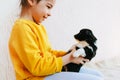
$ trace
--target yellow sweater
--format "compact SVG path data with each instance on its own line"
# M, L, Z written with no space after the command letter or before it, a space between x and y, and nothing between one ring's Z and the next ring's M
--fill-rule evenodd
M65 52L63 51L52 50L51 47L50 43L49 43L47 34L45 29L43 25L41 24L39 25L33 22L33 21L22 19L18 19L15 23L12 30L9 41L9 48L10 54L14 67L16 75L16 80L43 80L45 76L56 73L56 72L60 72L62 68L62 60L61 56L65 55Z

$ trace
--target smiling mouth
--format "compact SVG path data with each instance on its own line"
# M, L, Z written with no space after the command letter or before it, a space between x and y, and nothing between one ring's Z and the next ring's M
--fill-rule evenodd
M43 18L43 20L44 22L46 18Z
M47 19L48 18L43 18L43 21Z

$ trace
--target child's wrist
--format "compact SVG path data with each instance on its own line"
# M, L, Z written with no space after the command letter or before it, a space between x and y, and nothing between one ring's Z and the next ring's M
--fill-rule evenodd
M70 54L66 54L66 55L62 57L63 62L63 66L71 62L74 58L71 54L70 52Z

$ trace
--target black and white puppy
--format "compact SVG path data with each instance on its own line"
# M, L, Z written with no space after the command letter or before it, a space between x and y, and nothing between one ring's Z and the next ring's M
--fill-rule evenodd
M97 46L95 44L97 40L97 39L93 34L93 32L89 29L82 29L82 31L81 29L79 33L74 35L74 38L79 41L85 41L90 45L83 47L81 45L77 45L76 48L77 51L72 55L75 57L77 57L82 56L87 59L91 60L96 54ZM62 70L63 71L78 72L79 72L79 71L82 66L82 64L68 63L70 64L65 65ZM67 52L70 53L70 51Z

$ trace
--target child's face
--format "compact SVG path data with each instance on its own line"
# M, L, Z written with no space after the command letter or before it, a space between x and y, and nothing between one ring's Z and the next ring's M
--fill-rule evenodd
M42 0L40 1L33 6L32 7L32 16L34 21L38 24L45 20L46 19L50 16L51 16L51 10L53 7L55 3L55 0Z

